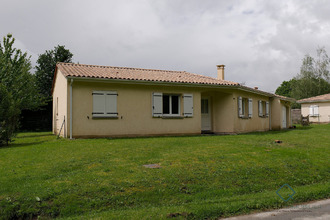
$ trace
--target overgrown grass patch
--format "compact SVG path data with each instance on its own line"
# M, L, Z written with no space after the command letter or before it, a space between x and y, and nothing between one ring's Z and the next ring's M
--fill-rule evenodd
M165 137L114 139L80 139L76 140L58 139L49 133L20 133L11 146L0 149L0 213L2 218L33 218L39 216L46 218L56 217L77 219L84 218L155 219L171 217L190 219L214 218L286 206L296 203L330 197L330 125L314 125L307 128L300 127L294 130L256 133L228 136ZM296 193L291 200L284 202L275 192L284 184L290 185ZM158 164L162 167L158 169L149 169L142 166L145 164ZM283 140L281 144L273 143L276 139Z

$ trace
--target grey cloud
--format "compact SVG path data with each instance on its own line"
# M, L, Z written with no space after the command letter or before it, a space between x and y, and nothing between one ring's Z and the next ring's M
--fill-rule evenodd
M1 4L5 7L0 14L0 35L4 36L10 31L18 41L18 45L30 53L35 62L37 55L62 43L74 53L74 62L91 64L179 70L183 70L216 77L216 64L226 64L226 79L239 82L245 82L249 86L256 86L267 91L274 91L280 83L293 77L299 70L303 56L307 53L312 53L319 46L329 47L330 22L329 5L326 1L279 1L245 1L241 0L229 1L208 0L204 1L196 0L187 1L183 0L170 1L150 0L129 1L125 0L98 0L94 1L68 0L51 1L33 0L28 1L6 0Z

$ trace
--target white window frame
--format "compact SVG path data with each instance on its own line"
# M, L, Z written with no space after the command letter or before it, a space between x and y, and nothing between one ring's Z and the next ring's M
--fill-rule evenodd
M319 106L317 105L312 105L308 108L310 109L310 114L308 114L312 117L318 117L319 115Z
M253 99L251 98L242 97L238 97L238 117L241 118L246 118L244 119L252 118L253 114Z
M117 98L118 94L117 91L93 91L92 94L93 98L92 117L95 118L118 118L118 109L117 105L118 101ZM99 95L101 99L104 99L103 104L101 103L103 110L101 111L97 111L93 108L95 107L96 96L93 95ZM111 108L114 108L110 110L107 105L109 100L107 96L116 96L116 98L114 98L115 103L112 103Z
M180 94L170 94L167 93L163 94L163 98L165 96L169 96L169 114L164 114L163 112L163 116L168 117L175 117L180 116L181 108L181 99ZM178 98L178 112L177 114L173 114L172 111L172 96L177 96ZM164 102L162 102L163 106L164 109Z
M259 117L269 117L269 103L268 101L258 100L258 113Z

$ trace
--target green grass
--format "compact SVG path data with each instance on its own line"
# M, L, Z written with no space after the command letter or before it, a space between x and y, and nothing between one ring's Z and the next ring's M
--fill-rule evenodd
M165 219L170 213L180 219L197 219L222 217L287 206L297 203L330 197L330 125L314 125L307 128L298 127L294 130L225 136L166 137L114 139L84 139L76 140L58 139L49 133L20 133L11 146L0 148L0 214L2 219L15 218L34 218L38 216L44 219L56 217L74 219L90 218L105 219ZM275 192L284 184L289 184L296 192L292 199L285 203ZM157 163L161 165L161 169L148 169L141 165ZM283 197L287 197L288 191L284 190L280 192ZM275 139L283 140L281 144L274 144Z

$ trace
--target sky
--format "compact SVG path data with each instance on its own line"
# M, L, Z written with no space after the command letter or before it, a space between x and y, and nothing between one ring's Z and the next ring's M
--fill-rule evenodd
M0 36L3 37L10 33L16 38L15 47L27 52L31 57L34 66L39 55L59 45L63 45L74 54L73 62L84 64L185 71L213 77L217 77L217 70L216 65L225 65L225 79L245 84L250 87L256 86L265 91L272 92L285 80L289 80L299 72L302 60L307 53L316 57L316 49L321 46L330 51L330 1L326 0L229 0L76 0L0 0Z

